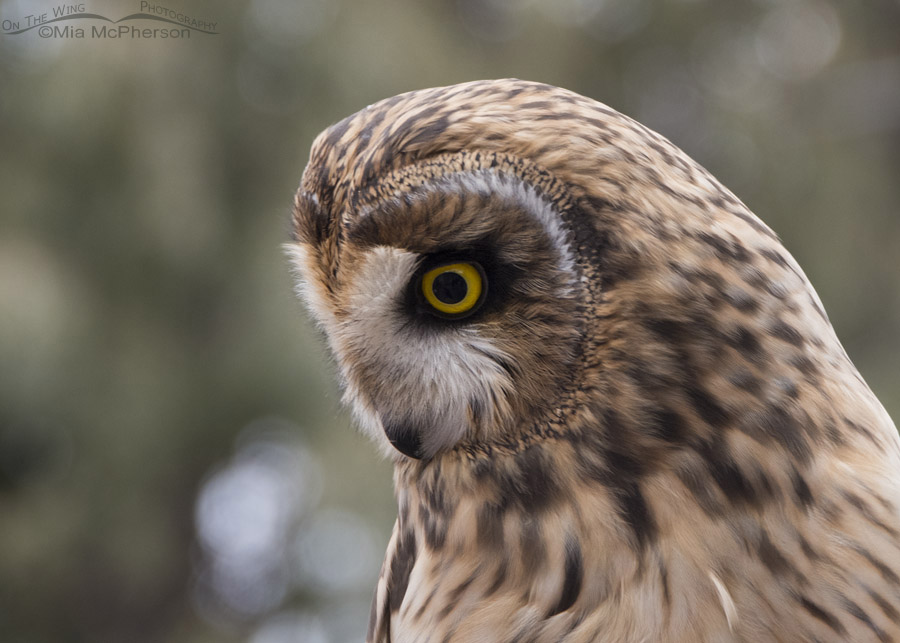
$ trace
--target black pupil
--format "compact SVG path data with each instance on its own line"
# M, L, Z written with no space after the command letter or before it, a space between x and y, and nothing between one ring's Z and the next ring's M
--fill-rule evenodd
M457 273L448 271L440 274L435 277L432 286L433 293L438 300L446 304L456 304L463 300L467 294L468 288L466 281L462 276Z

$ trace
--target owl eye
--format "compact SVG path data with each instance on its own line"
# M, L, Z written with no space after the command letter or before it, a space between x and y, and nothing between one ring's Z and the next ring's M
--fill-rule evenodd
M420 290L432 313L440 317L451 319L457 319L469 316L479 308L486 293L487 282L483 270L479 264L472 262L457 262L440 265L429 270L422 275Z

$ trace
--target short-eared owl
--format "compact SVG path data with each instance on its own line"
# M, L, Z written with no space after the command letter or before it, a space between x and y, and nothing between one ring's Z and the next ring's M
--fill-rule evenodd
M296 198L290 252L304 295L340 366L346 398L363 428L394 461L399 515L376 590L368 636L369 642L523 642L900 641L900 442L892 422L846 356L808 279L774 233L713 177L666 139L600 103L548 85L503 79L417 91L378 102L332 126L317 137Z

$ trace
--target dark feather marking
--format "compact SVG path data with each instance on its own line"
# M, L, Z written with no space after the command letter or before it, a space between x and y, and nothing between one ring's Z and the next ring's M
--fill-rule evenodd
M874 445L880 449L882 445L879 442L873 433L867 428L854 422L847 418L843 418L844 421L847 427L853 431L863 436L867 439Z
M493 582L486 591L485 598L486 598L496 593L505 582L507 578L509 562L505 556L497 568Z
M757 431L775 440L785 448L801 463L807 462L811 456L811 448L804 434L804 428L784 407L775 405L768 408L756 418L757 422L740 425L749 433Z
M675 262L670 262L668 265L669 269L681 276L691 283L696 284L700 283L708 285L713 290L717 292L724 292L728 287L721 274L711 270L703 269L689 269Z
M754 476L759 485L759 494L761 499L768 499L774 497L778 492L778 487L767 474L763 468L757 467L754 472Z
M835 445L841 445L845 444L845 439L833 418L827 417L824 421L824 431L826 436L831 443Z
M708 477L702 474L698 467L694 466L685 466L677 469L676 473L679 479L691 493L694 499L701 508L708 516L713 517L720 516L723 512L723 507L711 490L708 484Z
M448 115L444 114L420 130L411 138L406 143L406 147L412 149L418 145L436 140L446 130L449 125Z
M769 327L768 332L771 336L778 338L794 346L798 347L802 346L805 340L798 330L782 320L778 320Z
M697 235L697 239L713 248L717 256L721 259L728 261L736 261L742 263L750 262L753 256L742 246L738 243L729 241L713 234L702 232Z
M683 342L687 335L686 325L680 321L664 318L645 317L641 319L641 323L649 330L662 339L671 344L679 344Z
M715 196L711 198L711 203L719 208L728 210L728 206L740 206L741 204L737 198L720 189ZM703 172L703 175L709 179L712 178L711 174L700 168Z
M870 522L882 529L895 540L900 539L900 533L895 529L876 517L868 503L861 497L846 490L842 492L843 497L865 517Z
M856 544L852 548L863 557L877 570L885 580L895 585L900 585L900 577L884 563L878 559L862 545Z
M689 434L688 425L684 418L676 412L670 409L664 408L650 414L648 425L648 430L654 435L659 437L667 442L675 444L680 444L684 442Z
M415 619L418 621L427 610L437 593L440 586L439 584L435 584L432 588L425 600L421 604L415 615Z
M871 495L884 509L890 513L895 513L895 508L892 502L880 495L876 493L871 493Z
M759 307L759 302L751 295L741 289L733 288L727 288L722 294L724 301L734 308L742 312L748 313L755 312Z
M835 616L826 611L806 597L801 596L797 599L801 606L815 618L823 622L834 631L841 635L846 634L846 629Z
M778 576L790 571L796 573L797 571L776 546L771 541L767 533L764 529L761 533L757 547L757 551L763 564L767 567L772 574Z
M798 539L802 550L804 554L809 560L813 561L817 561L821 559L821 557L812 547L806 539L806 538L798 534Z
M523 562L527 570L534 574L538 573L544 564L546 556L546 548L540 533L540 528L538 522L528 517L523 517L520 531L521 535L521 545Z
M813 499L811 491L802 474L795 468L793 468L791 474L791 479L794 492L801 505L804 509L808 509L811 504Z
M586 117L580 120L586 124L589 124L595 129L607 132L611 130L609 123L601 119ZM604 139L609 143L611 139L607 137ZM616 133L612 133L614 138L618 135Z
M472 573L466 580L461 583L451 591L448 597L449 603L455 607L455 605L459 600L463 594L472 584L478 576L477 573Z
M564 576L560 598L555 607L548 613L547 618L565 611L574 604L581 590L584 574L582 552L577 539L571 536L566 537L564 571Z
M787 260L778 252L770 248L764 248L760 250L760 254L767 258L778 265L784 268L789 268L790 266Z
M455 501L447 496L441 475L441 464L439 460L433 464L429 471L429 475L421 477L417 483L421 499L419 510L424 526L425 541L428 547L435 551L443 546L446 538L447 525L456 508Z
M844 598L844 604L845 608L849 613L867 626L878 638L883 643L885 643L894 640L884 632L884 630L877 626L863 609L856 603L849 599Z
M753 394L758 394L762 389L762 381L748 370L742 368L729 375L728 379L731 384L738 388Z
M390 577L387 587L389 602L389 608L392 613L397 612L402 604L408 585L412 569L416 559L417 549L413 530L403 529L399 538L397 549L391 562Z
M900 624L900 613L878 593L871 589L866 588L867 592L872 599L890 620L896 623Z
M816 377L820 374L819 367L808 357L804 355L797 355L789 360L790 364L796 368L802 373L807 376L807 381L815 383Z
M776 234L752 215L739 210L729 210L730 213L746 222L757 231L774 240L780 242Z
M740 326L730 333L723 334L726 342L737 350L743 355L748 357L759 356L762 352L762 346L759 340L751 330L744 326Z
M696 207L699 211L707 211L709 208L709 203L703 199L683 192L678 191L664 181L657 170L653 166L644 165L642 169L647 180L662 191L677 200L682 202L689 203ZM623 148L618 148L619 153L632 164L639 165L637 158Z
M671 597L669 584L668 571L667 567L662 559L659 559L658 564L663 594L663 597L667 612L668 614L671 604Z
M449 594L446 600L446 604L441 609L438 613L438 620L442 620L448 616L457 606L458 601L462 595L474 581L477 576L474 572L464 581L453 589Z
M603 414L607 436L604 444L591 445L598 452L603 454L610 476L609 484L615 484L616 480L631 480L640 478L646 471L645 463L641 458L640 453L634 453L629 446L628 441L634 429L623 420L619 413L612 409L608 409Z
M430 549L435 550L442 548L446 539L446 523L441 516L435 514L430 512L423 506L420 512L422 514L424 523L425 539L426 544Z
M720 406L713 395L697 384L689 384L684 388L693 407L704 421L714 428L721 428L730 423L732 418L730 413Z
M366 123L356 138L358 144L362 149L368 146L373 134L375 128L382 123L385 117L386 113L385 111L379 111L372 115L372 116ZM371 179L367 175L366 179Z
M516 464L518 468L518 475L509 479L514 489L509 489L523 509L529 512L539 512L551 505L559 495L560 490L551 471L549 463L541 447L537 445L533 445L516 456Z
M520 104L516 106L516 110L524 110L531 109L540 111L544 111L553 109L554 105L550 101L544 100L540 100L538 101L532 101Z
M655 364L645 361L639 357L633 355L630 360L621 365L624 372L646 393L646 400L659 399L661 393L669 391L677 382L673 374L659 369Z
M354 120L354 114L345 118L339 122L329 127L325 142L327 146L335 147L339 144ZM328 184L324 180L322 184Z
M813 308L825 322L829 322L827 314L813 295L809 295L809 300Z
M775 384L784 391L786 396L791 399L797 399L799 396L799 389L794 381L785 377L775 379Z
M713 428L722 428L733 421L731 414L716 401L715 397L707 391L697 379L696 369L692 366L691 361L685 352L680 364L683 381L683 389L698 415ZM707 321L698 318L689 324L678 320L662 318L643 318L642 323L649 330L672 346L677 348L702 338L717 337L717 334Z
M657 526L654 518L647 504L639 485L636 481L623 481L618 487L616 495L623 518L635 535L639 545L643 547L656 538L657 534Z
M485 503L478 511L476 522L476 528L477 540L479 547L488 550L497 549L503 547L502 520L502 514L496 504Z
M454 500L447 495L444 484L441 471L441 462L437 461L432 466L430 479L427 480L428 484L420 485L420 489L426 502L427 510L444 519L451 519L456 508Z
M787 293L781 285L760 269L748 264L740 273L740 275L744 282L756 289L766 292L776 298L782 300L787 296Z
M601 288L608 290L624 282L633 280L640 275L642 268L640 258L632 254L623 251L617 247L617 252L613 252L607 251L601 267Z
M683 160L673 155L671 151L659 143L653 140L648 141L648 146L659 154L667 165L676 167L689 177L693 176L690 166Z
M636 455L628 452L627 440L633 429L625 425L618 413L611 409L603 413L606 437L602 442L587 436L573 437L578 466L586 477L596 481L609 490L618 504L620 516L633 532L637 543L643 547L657 537L657 525L640 488L639 480L646 472L646 464Z
M761 500L760 495L749 479L742 472L729 452L722 436L717 434L711 441L704 443L698 447L698 453L704 458L711 476L730 502L738 504L743 503L755 506Z

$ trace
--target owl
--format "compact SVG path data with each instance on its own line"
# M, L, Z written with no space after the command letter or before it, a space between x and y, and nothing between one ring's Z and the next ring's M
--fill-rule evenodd
M598 102L550 85L499 79L410 92L374 104L323 131L315 141L294 204L289 255L303 294L339 365L344 395L360 426L392 461L399 512L375 592L367 638L370 643L900 641L900 441L893 423L847 357L806 275L771 230L715 178L662 136Z

